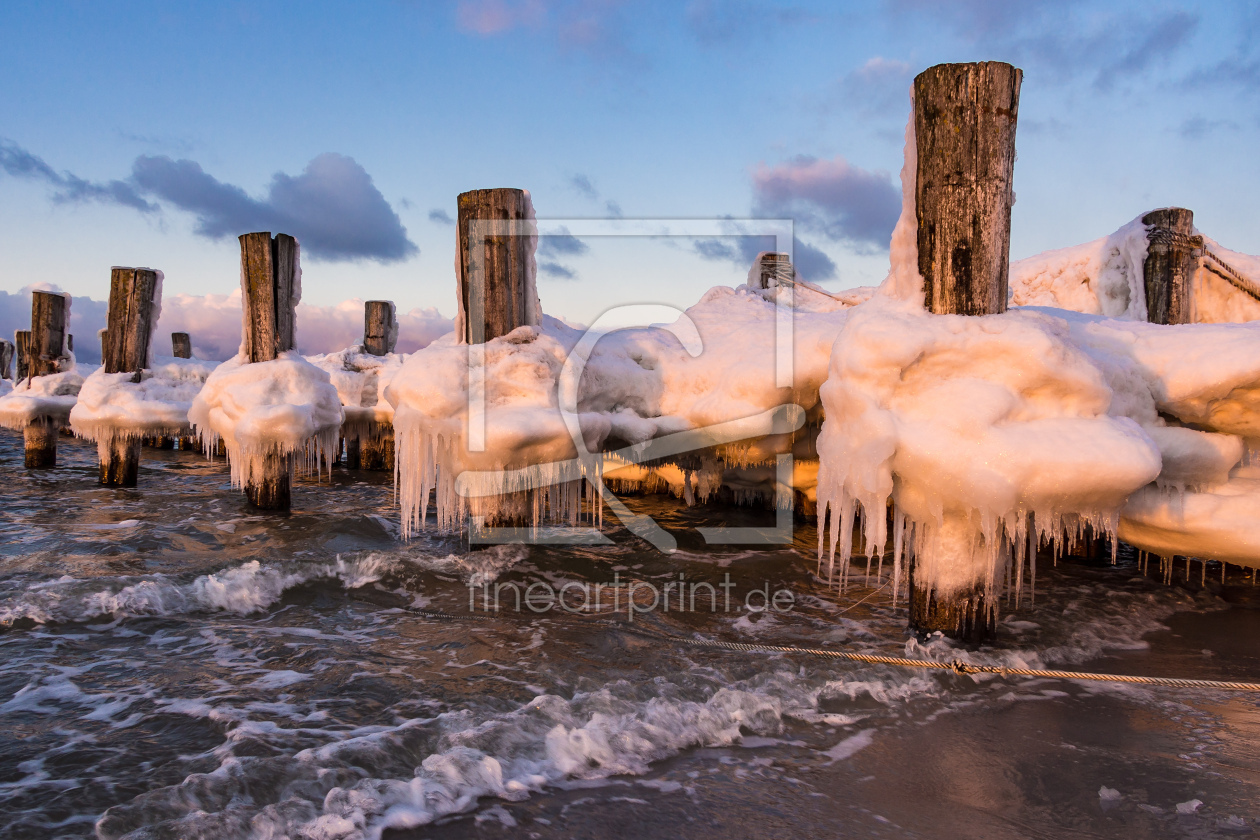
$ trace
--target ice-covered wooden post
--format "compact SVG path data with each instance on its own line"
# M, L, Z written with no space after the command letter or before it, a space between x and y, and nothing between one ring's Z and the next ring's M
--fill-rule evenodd
M1187 209L1174 207L1155 210L1145 215L1141 221L1151 227L1148 233L1148 254L1144 267L1144 282L1149 322L1159 324L1186 324L1192 322L1192 280L1197 267L1193 231L1193 212Z
M533 323L532 312L536 300L531 299L529 278L530 236L494 233L478 236L471 223L477 221L525 221L529 215L529 196L521 189L499 188L468 191L458 196L457 246L458 250L458 289L463 331L460 338L466 344L479 344L504 335L521 326ZM478 240L470 244L470 232Z
M111 272L111 281L106 332L102 342L103 354L102 365L106 373L133 373L132 381L139 382L142 370L147 366L153 322L153 307L157 284L157 272L142 268L114 267ZM102 485L128 487L137 486L141 439L116 438L99 464L99 480Z
M192 359L192 349L190 335L185 332L174 332L171 334L172 346L172 353L175 358Z
M291 235L278 234L273 238L270 232L256 232L240 235L242 269L241 278L244 312L243 346L249 362L254 363L275 360L281 352L292 350L295 345L295 303L293 295L297 268L297 242ZM290 489L293 455L266 453L261 476L251 476L245 485L247 500L256 507L269 510L288 510L290 506Z
M32 295L32 327L28 339L26 375L32 377L57 373L59 364L64 357L69 314L66 298L61 294L37 291ZM25 467L30 468L47 468L56 466L56 444L60 423L52 418L39 417L25 428Z
M914 120L917 160L916 200L918 267L925 281L925 304L931 312L939 314L984 315L1002 313L1007 307L1009 234L1016 127L1022 71L1001 61L936 65L924 71L914 80ZM941 633L975 642L991 636L995 629L995 604L988 604L982 579L966 590L942 597L915 582L912 567L910 623L916 630Z
M11 370L14 354L14 344L4 339L0 339L0 378L7 380L12 379Z
M395 304L391 301L373 300L365 302L365 325L363 347L365 353L375 356L383 356L393 352L397 337ZM394 465L394 441L392 429L380 424L373 424L373 428L365 438L356 438L352 441L347 440L347 446L356 448L353 455L347 450L347 462L354 462L353 467L371 470L392 470Z
M20 330L15 332L15 354L16 368L15 381L20 381L27 378L30 374L29 369L29 359L30 353L31 331L27 330Z
M790 278L793 274L789 255L785 253L773 252L768 252L759 255L758 276L758 287L764 290L773 289L780 285L779 278L784 277Z

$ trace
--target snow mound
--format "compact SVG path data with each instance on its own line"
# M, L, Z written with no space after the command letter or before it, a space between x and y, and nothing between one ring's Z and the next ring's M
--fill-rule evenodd
M355 345L340 351L307 357L307 361L328 373L332 384L336 389L344 411L343 435L351 439L359 439L378 432L380 427L392 425L394 408L384 397L385 389L401 369L406 358L405 354L390 353L383 356L377 356L364 352L361 345Z
M69 370L43 376L29 377L20 381L0 398L0 425L15 431L21 431L31 424L38 422L55 423L59 425L66 423L85 379L80 371L73 367Z
M328 372L311 364L295 351L285 351L272 361L249 363L241 355L218 366L207 378L188 411L188 418L199 435L208 454L215 452L219 439L224 442L231 467L232 485L240 488L262 476L264 456L301 453L303 469L336 452L343 413L337 390L331 383Z

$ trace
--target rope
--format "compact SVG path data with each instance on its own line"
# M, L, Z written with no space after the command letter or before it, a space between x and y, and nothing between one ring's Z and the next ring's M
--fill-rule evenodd
M1152 227L1148 233L1148 241L1153 244L1185 247L1199 252L1199 256L1215 264L1205 264L1204 267L1226 280L1243 292L1260 301L1260 286L1249 279L1208 248L1203 235L1189 235L1163 227Z
M872 664L951 671L960 675L989 674L1005 677L1021 676L1071 680L1111 682L1154 686L1260 692L1260 683L1109 674L971 664L956 658L950 661L927 660L830 649L809 648L786 645L753 644L684 637L632 625L603 620L597 623L625 632L694 647L753 653L798 654ZM500 616L463 616L405 607L408 612L440 621L493 620Z

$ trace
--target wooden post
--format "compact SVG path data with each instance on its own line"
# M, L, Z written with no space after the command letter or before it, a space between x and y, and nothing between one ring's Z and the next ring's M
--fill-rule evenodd
M1004 312L1007 306L1009 234L1016 125L1022 71L1002 62L935 65L914 80L915 131L917 152L916 210L919 271L924 276L927 309L938 314L986 315Z
M292 350L295 345L295 301L293 296L298 259L296 239L286 234L278 234L273 238L269 231L240 235L242 270L242 295L246 313L243 343L250 363L274 360L282 352ZM290 491L293 457L289 455L267 455L264 460L263 475L248 482L245 489L247 498L252 505L265 510L288 510L291 504Z
M27 346L25 372L28 377L48 375L58 372L59 362L65 358L65 346L69 312L64 295L36 290L32 296L32 328L26 337ZM56 466L56 450L57 436L61 423L55 417L41 417L35 419L25 430L25 467L30 468L50 468ZM19 333L19 348L23 336Z
M521 326L534 323L535 302L529 280L529 268L533 256L530 236L493 233L482 236L472 227L473 220L498 222L511 221L525 223L529 214L529 199L523 190L502 188L469 191L458 195L457 247L458 251L458 289L462 328L461 340L468 344L479 344L504 335Z
M27 378L30 374L29 357L30 353L31 331L27 330L20 330L15 332L16 375L14 381L20 381Z
M984 315L1005 312L1007 305L1010 217L1017 114L1022 71L1002 62L936 65L923 72L914 80L914 114L917 162L916 199L918 266L925 282L925 306L936 314ZM977 581L971 589L941 597L916 581L911 567L910 627L923 632L937 631L974 643L993 637L996 629L996 605L986 598L983 581Z
M11 370L15 348L14 344L4 339L0 339L0 378L7 380L12 379Z
M1148 255L1144 265L1144 280L1148 322L1158 324L1186 324L1192 322L1192 281L1196 268L1196 245L1190 240L1193 236L1193 212L1187 209L1174 207L1155 210L1145 215L1142 220L1144 224L1152 226L1148 233Z
M173 332L171 335L173 356L176 358L188 359L192 358L192 352L190 335L185 332Z
M360 468L367 470L390 471L394 470L394 438L392 429L379 429L377 433L364 437L360 443Z
M132 382L140 382L141 371L147 366L152 331L154 298L157 286L157 272L147 269L115 266L111 271L111 283L106 331L102 339L103 356L102 362L105 373L133 373ZM141 449L141 439L114 440L99 465L99 481L103 486L136 487Z
M365 303L365 325L363 347L365 353L376 356L383 356L393 351L396 342L397 332L394 303L390 301L370 300Z
M760 289L766 290L775 288L781 285L779 281L780 275L792 278L792 268L788 254L776 252L763 253L759 258L758 282Z

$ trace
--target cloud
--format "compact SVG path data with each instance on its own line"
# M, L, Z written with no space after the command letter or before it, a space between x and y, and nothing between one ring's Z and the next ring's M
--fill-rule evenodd
M300 175L274 174L265 199L252 199L240 187L223 183L204 172L198 163L188 160L175 161L165 156L142 156L134 162L132 180L146 191L196 216L196 232L213 240L254 230L290 233L300 240L305 254L327 261L374 260L383 263L400 262L418 253L418 248L410 241L398 215L379 192L368 173L352 157L327 152L314 158Z
M580 239L573 236L566 227L560 226L555 229L556 233L540 233L538 240L537 254L544 256L579 256L589 252L589 246Z
M888 172L868 171L850 164L840 156L829 159L800 156L775 166L759 165L753 175L755 201L754 214L764 218L791 218L804 229L864 252L888 249L892 230L900 213L901 195Z
M552 261L546 261L538 263L538 268L539 272L553 279L564 280L577 280L577 275L576 271L562 264Z
M366 171L351 157L325 152L310 161L302 173L293 177L280 171L273 176L265 198L255 200L240 187L218 181L194 161L163 156L139 156L133 164L131 176L126 181L91 182L67 172L58 173L42 159L6 140L0 140L0 167L11 176L41 180L54 188L55 202L99 201L129 207L147 214L161 209L142 196L153 196L195 216L195 233L214 240L260 230L289 233L301 241L304 256L325 261L374 260L383 263L400 262L418 253L418 248L410 241L398 215L381 194Z
M1237 122L1230 120L1211 120L1199 115L1187 119L1181 123L1176 132L1184 139L1191 140L1197 140L1214 133L1238 131L1242 128Z
M905 62L876 56L871 58L860 67L848 73L839 82L831 99L853 108L866 115L907 114L910 106L909 90L914 74L912 66Z
M943 26L963 42L982 47L986 57L1023 66L1034 66L1042 76L1091 78L1095 87L1103 92L1113 89L1117 82L1168 66L1170 57L1188 43L1197 29L1200 18L1196 13L1176 10L1162 11L1149 9L1106 11L1081 0L1027 0L1018 4L1003 0L955 0L946 4L933 0L887 0L886 7L895 21L921 20L931 27Z
M775 237L742 235L699 238L693 241L692 248L701 257L709 260L729 262L746 270L751 267L753 261L760 252L775 249ZM837 267L832 259L820 249L795 237L793 241L792 261L803 278L813 281L829 280L837 276Z
M168 295L163 301L162 312L152 338L155 355L166 356L172 353L170 336L171 332L187 332L191 337L195 355L209 360L225 360L235 355L239 347L241 332L241 295L239 288L228 295ZM364 301L354 298L333 306L299 305L297 309L297 343L299 351L307 355L337 351L361 342L363 333ZM75 337L75 352L78 362L100 364L100 345L97 333L107 325L108 302L77 295L72 301L70 331ZM414 352L453 329L453 321L432 308L417 308L398 314L399 332L396 350L401 353ZM14 293L0 292L0 335L10 339L16 329L30 329L31 291L36 289L61 290L53 284L35 284Z
M456 25L462 31L482 36L498 35L520 27L538 27L546 17L546 4L540 0L460 0L455 9Z
M569 177L569 187L592 203L602 203L605 211L610 218L621 218L623 213L619 203L611 199L604 199L589 177L584 174L579 173Z
M768 35L776 28L809 21L814 17L802 9L744 0L691 0L686 7L685 18L687 28L696 39L706 45L734 42L764 44Z
M117 204L135 209L143 213L152 213L160 209L139 195L133 185L123 181L115 180L103 183L93 183L67 172L57 172L39 157L28 152L7 139L0 139L0 167L11 176L43 181L55 189L54 200L60 203L71 203L91 200Z
M428 217L430 221L446 225L451 225L455 224L455 220L451 218L445 209L434 209L429 212Z

